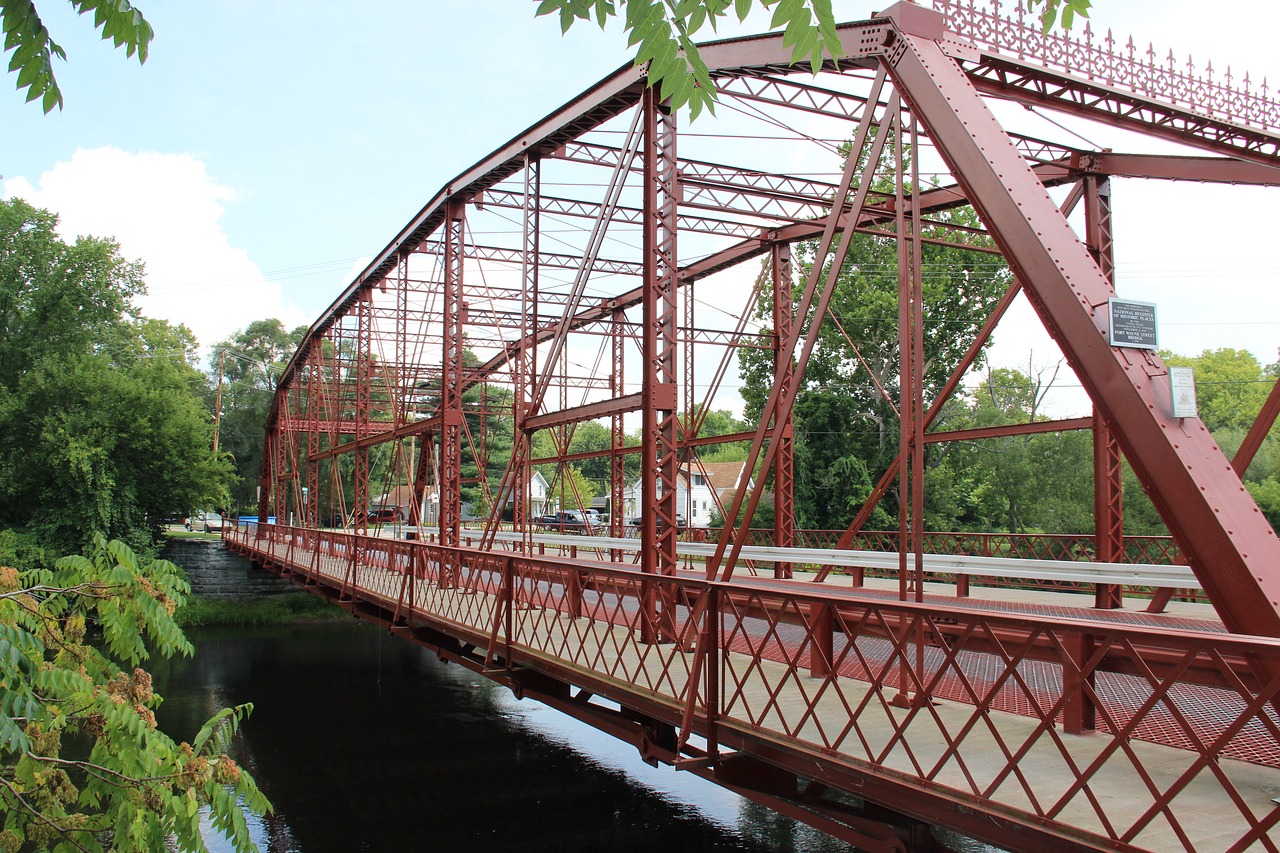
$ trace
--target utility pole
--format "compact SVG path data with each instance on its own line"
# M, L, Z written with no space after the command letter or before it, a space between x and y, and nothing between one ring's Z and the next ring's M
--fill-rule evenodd
M215 424L212 450L215 457L218 451L219 437L219 432L221 408L222 384L226 352L224 348L220 353L218 376L218 380L215 403Z

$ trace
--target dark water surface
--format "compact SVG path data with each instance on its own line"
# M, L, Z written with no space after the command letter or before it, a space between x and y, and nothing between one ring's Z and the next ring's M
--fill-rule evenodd
M317 853L345 851L660 851L850 851L854 849L686 773L643 765L634 749L533 701L516 701L509 691L365 623L344 621L279 628L189 632L198 652L192 660L153 662L158 692L166 698L157 715L161 726L177 739L190 741L201 724L221 707L252 701L256 709L242 731L239 757L277 808L275 817L250 823L262 851ZM211 836L211 850L231 849Z

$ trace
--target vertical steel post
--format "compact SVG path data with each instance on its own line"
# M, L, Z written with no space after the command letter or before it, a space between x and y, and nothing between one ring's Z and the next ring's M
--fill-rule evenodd
M643 190L644 226L643 241L642 420L643 446L642 458L641 565L645 573L674 576L677 563L676 493L678 454L676 427L676 226L676 146L674 117L669 106L660 103L657 91L648 87L643 96ZM650 582L645 589L644 641L653 642L671 638L669 632L659 628L659 620L670 618L663 607L660 612L656 587Z
M696 437L695 432L697 399L695 379L695 285L692 280L677 285L682 296L683 342L680 348L682 371L682 426L679 430L684 443L677 457L677 467L682 469L685 482L685 497L684 516L688 525L693 525L697 511L693 493L693 479L698 452L697 447L686 444ZM676 172L676 190L679 191L680 173Z
M348 554L347 572L341 593L344 597L349 595L348 589L356 587L365 551L363 538L368 532L369 486L369 450L362 440L368 435L370 418L373 350L372 341L372 286L360 289L356 305L357 324L354 361L355 404L352 416L355 436L353 475L353 510L352 539Z
M625 457L623 450L625 443L624 419L622 414L614 414L611 419L610 494L610 513L609 536L620 537L624 534L625 520L623 510L625 482ZM611 359L610 391L615 398L620 397L625 393L624 380L626 319L625 310L619 308L613 312L610 341ZM611 560L618 561L622 560L622 551L616 550L611 553Z
M1100 562L1120 562L1124 557L1122 456L1115 436L1102 416L1095 409L1093 430L1095 543L1095 559ZM1099 608L1118 608L1123 606L1123 590L1119 584L1098 584L1095 591L1095 606Z
M528 502L532 479L528 448L531 436L526 434L524 423L528 412L535 367L536 346L525 347L522 342L536 340L538 329L538 309L537 298L540 272L538 260L540 237L540 186L541 162L526 155L524 163L524 192L522 218L522 321L516 340L520 345L515 358L513 381L513 440L510 483L513 531L532 537L528 517ZM532 539L524 539L521 546L529 545Z
M791 254L789 246L774 243L771 252L771 265L774 341L774 383L786 394L794 380L794 363L791 351L784 350L783 345L790 338L794 317ZM787 409L780 422L776 414L771 441L776 442L778 447L773 473L775 510L774 521L774 544L778 547L793 547L795 543L794 471L794 422L792 409ZM774 578L791 578L793 574L793 563L779 561L774 564ZM746 480L752 473L744 470L739 488L746 488Z
M357 320L357 331L354 355L355 406L353 416L356 444L354 452L353 481L353 499L355 518L352 531L360 536L367 533L367 511L369 507L369 450L362 440L368 436L371 403L372 365L373 356L371 319L372 297L372 287L361 289L356 306Z
M914 354L911 258L908 237L910 225L904 188L903 137L902 113L900 107L892 119L894 161L896 255L898 286L899 449L898 456L898 591L900 600L908 600L911 594L911 574L908 556L911 536L912 474L914 438ZM900 689L906 690L905 681Z
M464 305L463 283L465 208L463 203L455 200L449 203L445 226L446 230L443 293L441 391L440 473L438 486L439 506L439 534L441 545L458 546L461 523L462 406L463 322Z
M1117 440L1103 417L1095 409L1093 436L1094 470L1095 560L1102 562L1117 562L1123 557L1123 497L1122 458ZM1109 179L1088 174L1082 182L1086 230L1086 246L1108 281L1114 286L1114 262ZM1123 588L1117 584L1097 584L1095 591L1095 606L1099 608L1118 608L1123 606Z
M918 209L918 156L914 114L909 129L900 108L894 116L895 195L899 313L898 346L899 370L899 598L923 601L923 335L921 261ZM924 649L923 624L917 617L900 625L904 659L910 645L907 640L908 633L914 634L915 672L923 675ZM893 704L905 707L925 697L909 695L914 681L905 665L899 668L898 694L892 700ZM905 160L911 158L910 193L906 186L908 179Z
M912 461L911 482L912 505L911 516L913 521L910 545L913 557L913 581L915 602L924 601L924 564L923 557L925 526L924 506L925 478L924 406L925 362L923 329L924 323L921 216L919 208L920 187L919 172L920 149L917 118L912 111L910 118L908 151L911 159L911 181L908 238L910 242L911 342L911 383L910 410ZM917 645L919 670L923 675L923 635Z
M316 337L311 346L309 356L309 378L306 385L308 421L308 439L306 521L305 526L316 528L320 527L319 506L319 460L315 458L320 449L320 431L319 427L323 377L323 337Z

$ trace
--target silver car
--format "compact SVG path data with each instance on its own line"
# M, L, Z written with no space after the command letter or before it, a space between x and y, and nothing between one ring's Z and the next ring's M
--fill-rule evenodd
M185 528L189 531L212 533L219 533L223 530L224 520L220 514L212 511L202 511L193 514L185 520Z

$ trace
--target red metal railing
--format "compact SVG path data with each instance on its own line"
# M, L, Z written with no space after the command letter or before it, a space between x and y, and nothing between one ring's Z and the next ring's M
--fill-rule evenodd
M1025 830L1099 846L1126 845L1148 850L1277 850L1269 834L1280 814L1271 798L1280 787L1280 678L1260 684L1254 672L1280 671L1280 640L1198 631L1131 627L1065 618L1044 620L994 612L870 600L845 587L657 577L626 566L574 563L531 555L266 526L229 529L226 540L249 554L379 607L407 625L424 624L487 650L486 661L543 671L626 706L664 709L706 740L709 753L763 749L798 772L832 782L876 779L878 801L888 805L937 800L1018 824Z

